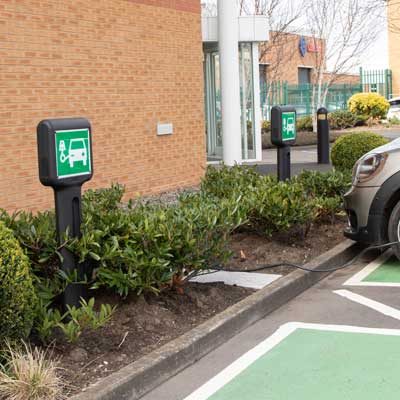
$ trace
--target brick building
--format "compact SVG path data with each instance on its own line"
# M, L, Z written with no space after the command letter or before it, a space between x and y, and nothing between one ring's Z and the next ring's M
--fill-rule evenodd
M326 49L326 45L324 40L302 35L280 32L270 32L270 41L260 46L260 78L262 82L277 81L285 81L293 85L310 83L314 83L314 72L315 66L320 64ZM335 83L340 83L359 84L359 75L347 74L339 74L335 79Z
M0 2L0 93L1 97L0 108L1 121L0 134L0 207L12 210L23 208L35 210L54 206L52 190L41 186L38 179L36 140L36 126L41 119L82 116L91 120L93 133L94 179L84 187L104 187L115 181L126 185L128 195L157 192L197 184L206 166L203 90L203 60L200 6L199 0L75 0L12 0ZM173 123L173 135L157 136L157 123Z
M215 157L229 165L261 158L261 116L259 102L258 59L258 41L268 39L268 26L264 17L239 17L236 1L218 0L218 17L202 20L200 0L17 0L0 2L0 96L1 127L0 132L0 206L10 211L21 209L38 210L53 207L53 192L39 183L36 143L36 126L41 120L51 118L86 117L92 124L94 178L84 188L108 187L112 181L126 185L127 197L165 191L198 184L204 172L208 156Z

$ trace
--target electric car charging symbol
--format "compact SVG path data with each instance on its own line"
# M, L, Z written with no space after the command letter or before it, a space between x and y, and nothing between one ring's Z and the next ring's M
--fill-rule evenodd
M65 141L61 139L59 146L60 155L60 159L61 163L65 163L68 159L70 168L74 168L74 163L81 161L85 167L87 164L87 158L88 154L86 144L84 139L71 139L69 143L68 155L65 155L66 148Z

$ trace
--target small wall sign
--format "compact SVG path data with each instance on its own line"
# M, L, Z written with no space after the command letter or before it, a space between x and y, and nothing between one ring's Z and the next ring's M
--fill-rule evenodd
M302 57L306 57L305 56L307 52L307 44L306 40L304 36L301 36L299 42L299 50Z

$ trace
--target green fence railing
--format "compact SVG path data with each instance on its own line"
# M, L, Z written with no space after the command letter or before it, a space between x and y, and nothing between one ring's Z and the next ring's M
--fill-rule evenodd
M380 70L365 70L362 68L360 68L360 86L362 92L369 92L378 93L382 95L387 99L391 99L393 97L392 80L392 72L390 69Z
M275 105L291 105L296 108L298 116L312 115L312 100L313 84L290 85L286 82L277 81L261 87L261 102L263 119L269 120L271 108ZM360 92L360 84L335 84L330 86L327 96L325 107L331 112L338 110L343 110L347 109L347 100L354 94Z

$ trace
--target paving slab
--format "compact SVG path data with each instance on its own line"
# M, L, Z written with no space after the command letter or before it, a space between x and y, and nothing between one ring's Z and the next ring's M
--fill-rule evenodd
M244 287L248 288L257 289L261 289L267 286L281 277L281 275L275 274L250 273L242 272L237 272L215 271L211 270L207 272L199 275L190 279L191 282L204 283L209 283L222 282L227 285Z

